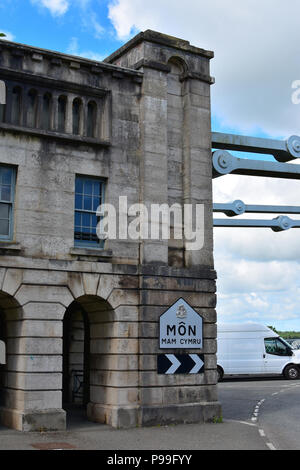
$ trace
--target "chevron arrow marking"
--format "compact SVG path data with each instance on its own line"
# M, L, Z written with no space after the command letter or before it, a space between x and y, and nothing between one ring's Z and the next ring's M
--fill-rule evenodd
M200 357L196 354L190 354L190 356L193 360L195 362L195 366L190 370L189 374L197 374L204 364Z
M181 363L175 356L176 355L170 354L166 354L166 356L172 364L170 368L164 373L167 374L174 374L176 370L180 367Z

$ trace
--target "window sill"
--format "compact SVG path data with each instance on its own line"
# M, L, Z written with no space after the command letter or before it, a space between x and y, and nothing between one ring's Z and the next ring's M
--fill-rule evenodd
M112 256L112 250L107 250L94 248L76 247L72 247L69 252L71 255L86 256L101 258L111 258Z
M59 140L65 143L73 143L87 145L104 147L108 147L111 145L109 140L103 140L96 138L81 136L70 134L66 134L58 132L51 130L46 130L30 128L12 124L9 124L1 122L0 125L0 129L5 130L11 132L16 132L25 134L33 136L42 137Z
M20 244L15 242L0 240L0 255L18 254L21 250L22 249Z

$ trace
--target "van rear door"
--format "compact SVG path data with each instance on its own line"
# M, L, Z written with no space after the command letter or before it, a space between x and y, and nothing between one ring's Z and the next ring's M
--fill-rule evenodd
M285 342L278 337L273 337L269 338L264 338L265 353L264 356L264 363L265 373L281 374L286 364L290 362L293 362L292 357L292 351Z

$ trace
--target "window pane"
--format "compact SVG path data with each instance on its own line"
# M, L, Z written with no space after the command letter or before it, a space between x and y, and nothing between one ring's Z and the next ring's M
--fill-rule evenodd
M92 210L92 197L90 196L84 196L84 205L83 209L86 210Z
M84 213L82 213L82 225L86 227L90 227L90 214Z
M93 211L96 211L100 204L100 197L93 197Z
M75 208L78 209L82 209L82 196L83 195L77 194L75 196Z
M82 193L83 191L83 182L82 178L78 177L76 177L75 186L75 192L78 193Z
M94 182L93 185L93 193L95 196L99 196L100 194L100 189L101 183L99 182Z
M80 226L81 224L81 214L79 212L75 212L75 224L76 226Z
M9 234L9 222L8 220L0 219L0 235L3 236L8 236Z
M8 168L0 168L1 179L1 183L10 185L11 183L12 177L12 173L13 173L12 169Z
M87 195L92 195L93 191L93 184L92 180L86 180L84 186L84 193Z
M7 204L0 203L0 219L8 219L9 217L9 205Z
M2 185L1 192L1 200L4 201L11 201L11 187L7 185Z

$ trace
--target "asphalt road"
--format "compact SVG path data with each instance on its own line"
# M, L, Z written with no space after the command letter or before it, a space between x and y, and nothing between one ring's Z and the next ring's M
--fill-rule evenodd
M259 434L271 450L300 450L300 381L290 381L275 377L277 378L226 379L218 385L219 391L219 399L222 404L223 415L224 419L248 423L249 426L254 425L257 429Z
M23 433L0 426L0 450L72 449L77 450L97 450L108 451L110 456L118 455L118 452L127 451L130 455L130 450L136 451L147 450L164 451L169 450L183 453L187 450L261 450L265 451L282 450L300 450L300 381L288 381L281 378L263 379L247 379L226 379L218 385L219 399L222 405L222 422L199 424L187 424L116 430L108 426L95 423L88 422L80 411L74 413L68 424L68 430L60 432Z

